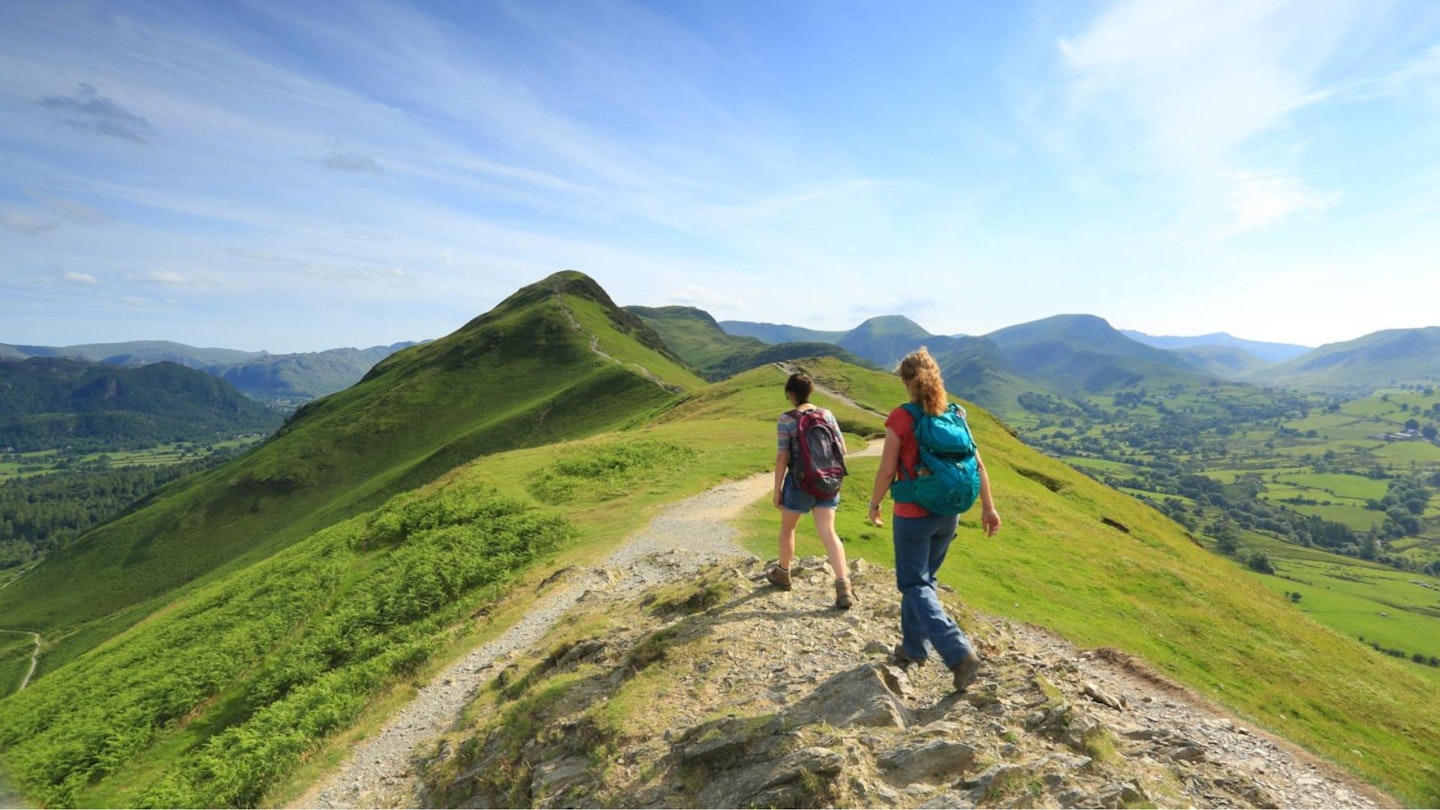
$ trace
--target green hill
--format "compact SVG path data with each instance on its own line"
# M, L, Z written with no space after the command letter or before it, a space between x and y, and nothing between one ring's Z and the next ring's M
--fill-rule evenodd
M873 362L886 369L892 368L909 353L926 342L935 339L928 332L913 321L903 316L894 315L871 318L865 321L838 340L838 344L852 352Z
M389 357L354 388L306 407L269 443L217 471L163 491L148 506L78 542L0 594L0 628L38 628L45 642L37 681L0 701L0 764L30 800L50 806L270 806L284 803L297 769L354 740L340 733L391 709L444 662L517 621L557 570L593 563L652 516L651 507L769 468L775 418L785 407L783 370L765 365L708 386L659 351L660 340L580 273L563 273L526 288L449 337ZM1432 686L1390 659L1320 625L1231 561L1208 552L1165 516L1024 445L992 414L973 406L970 420L994 480L1006 530L994 540L979 536L972 513L941 577L975 607L1055 629L1081 645L1120 651L1277 734L1300 743L1421 806L1440 802L1440 715ZM822 385L847 399L817 396L858 444L883 434L883 415L905 396L895 376L824 358L798 363ZM888 562L889 534L863 525L863 496L842 498L838 525L852 555ZM774 547L774 508L758 502L743 540L762 555ZM677 693L632 693L652 682L635 677L606 712L640 711ZM851 496L874 474L874 459L855 458ZM0 649L0 672L20 653L17 645ZM133 577L148 584L144 590L114 583Z
M245 433L267 433L279 426L281 419L277 413L248 399L227 382L167 361L137 368L123 368L64 358L32 358L21 361L0 360L0 448L23 452L70 447L77 450L138 448L179 441L212 441Z
M720 327L729 335L755 338L767 344L773 344L791 342L828 343L837 344L846 335L848 331L823 331L788 325L757 322L727 320L719 323Z
M830 356L865 367L871 364L831 342L786 342L767 344L756 338L727 334L709 314L696 308L676 306L658 308L630 306L624 309L638 317L659 335L667 347L707 379L714 381L766 363L782 362L803 357Z
M1440 326L1426 328L1384 330L1350 341L1324 345L1304 355L1274 366L1257 371L1250 376L1253 381L1323 390L1355 390L1365 392L1401 383L1440 383Z
M1257 372L1271 364L1239 348L1220 346L1207 346L1203 345L1172 350L1177 354L1205 372L1228 379L1238 379Z
M0 627L38 628L56 646L47 662L68 660L136 619L175 588L227 566L262 559L326 526L375 506L396 493L421 485L459 464L501 450L544 444L613 428L703 383L657 350L660 341L637 320L615 307L597 285L579 273L561 273L524 289L448 337L389 357L352 388L305 406L265 444L229 464L167 487L136 511L99 528L52 555L28 575L0 592Z
M1045 380L1052 388L1080 393L1096 393L1143 383L1166 384L1177 382L1203 384L1212 377L1174 353L1148 346L1126 337L1101 318L1088 315L1061 315L998 330L986 336L997 344L1013 366L1029 377Z

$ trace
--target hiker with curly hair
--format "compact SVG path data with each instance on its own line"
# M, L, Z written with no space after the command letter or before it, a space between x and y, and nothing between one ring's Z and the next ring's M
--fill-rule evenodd
M819 498L801 487L793 469L800 440L800 415L808 411L817 410L837 436L842 459L845 449L844 438L832 413L809 402L814 382L804 373L793 373L785 384L785 393L793 409L782 414L777 421L777 453L775 461L772 499L775 507L781 511L781 525L779 535L779 556L776 565L767 572L767 579L772 585L787 591L794 587L790 569L794 557L796 528L804 513L812 514L818 536L824 545L835 577L835 606L843 610L852 607L854 597L849 577L845 552L835 529L835 518L839 500L838 490L833 497Z
M955 689L963 692L976 678L980 660L972 642L946 612L937 595L937 574L956 535L959 515L933 513L918 504L895 501L892 528L897 586L901 594L901 640L892 655L902 667L923 663L927 657L927 640L952 672ZM881 527L881 502L891 485L903 476L914 477L918 472L920 451L916 437L916 418L904 404L891 411L886 421L886 437L868 508L869 523ZM913 404L927 415L945 414L949 404L939 366L923 346L903 359L897 369ZM977 454L982 529L991 537L1000 529L1001 519L994 505L989 479Z

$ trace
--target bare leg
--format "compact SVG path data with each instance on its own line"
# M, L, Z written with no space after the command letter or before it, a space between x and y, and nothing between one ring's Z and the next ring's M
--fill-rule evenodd
M826 549L829 562L837 580L848 580L848 568L844 549L835 529L836 509L817 507L812 510L818 535ZM782 559L784 545L782 539ZM792 551L793 549L793 532L792 534Z
M795 551L795 538L797 525L801 517L801 513L781 509L782 519L779 535L779 544L778 567L788 570L791 566Z

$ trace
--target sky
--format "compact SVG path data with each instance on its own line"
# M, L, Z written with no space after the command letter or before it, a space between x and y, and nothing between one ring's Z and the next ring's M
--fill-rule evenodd
M0 2L0 343L57 346L142 340L280 353L425 340L445 336L520 288L566 268L592 276L619 305L699 307L717 318L844 330L876 315L906 315L934 334L978 334L1055 315L1085 313L1149 335L1231 334L1245 339L1317 346L1389 329L1440 325L1440 3L1372 0L1117 1L596 0L98 3Z

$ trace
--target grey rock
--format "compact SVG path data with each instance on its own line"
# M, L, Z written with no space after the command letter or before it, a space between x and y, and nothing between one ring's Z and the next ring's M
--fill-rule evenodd
M821 747L807 747L776 759L759 761L736 770L714 773L696 797L696 805L703 807L789 806L809 806L823 802L824 796L815 794L829 790L843 771L845 758L841 753Z
M880 756L877 761L880 766L890 772L893 778L906 782L935 782L938 778L960 773L974 764L977 750L966 743L941 739L927 742L915 747L903 746L891 750Z
M836 674L822 683L808 696L793 707L790 716L799 723L822 722L838 727L867 726L905 728L913 723L913 714L901 699L908 688L908 678L897 668L883 665L865 664Z

